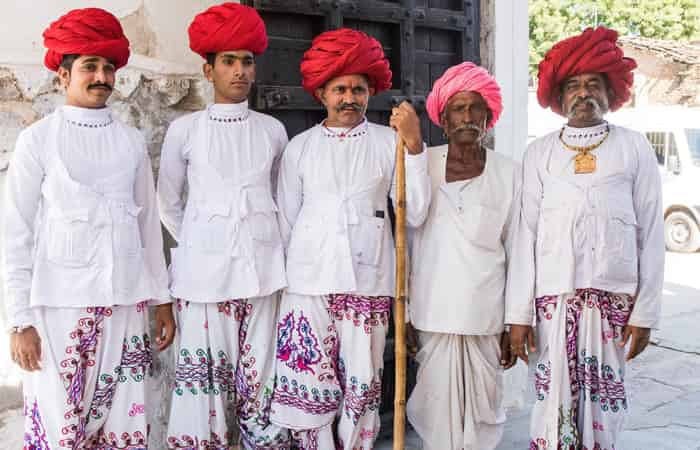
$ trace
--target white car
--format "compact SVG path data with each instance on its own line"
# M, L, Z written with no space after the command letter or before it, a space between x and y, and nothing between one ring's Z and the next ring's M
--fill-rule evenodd
M655 150L662 178L665 226L665 242L668 250L678 252L697 252L700 248L700 108L688 108L676 106L623 109L606 117L611 123L627 127L644 133Z

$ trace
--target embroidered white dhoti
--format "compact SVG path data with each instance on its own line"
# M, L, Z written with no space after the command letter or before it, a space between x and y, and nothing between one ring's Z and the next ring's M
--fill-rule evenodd
M275 327L279 302L279 293L268 296L212 303L199 303L177 300L177 359L170 417L168 428L168 448L200 450L225 450L236 443L238 433L244 449L288 449L288 431L269 422L270 404L274 382Z
M384 350L392 297L369 297L340 294L324 296L309 296L286 293L283 296L277 328L277 376L271 414L273 423L290 428L296 445L303 450L372 450L381 424L379 414Z
M145 303L131 306L73 308L33 307L34 325L41 339L41 370L23 374L25 427L24 448L33 450L82 449L98 450L115 448L134 450L148 448L148 426L145 411L145 382L152 357L148 332L148 312Z
M500 335L484 336L471 336L443 333L419 332L420 348L417 358L420 365L416 385L407 404L408 419L422 440L424 450L494 450L502 438L505 416L502 406L502 369L500 365Z
M599 450L614 450L616 438L621 430L628 406L624 384L625 350L617 345L622 340L622 329L627 324L634 302L630 295L619 295L594 289L580 289L574 294L536 298L537 326L537 344L538 354L535 373L535 385L537 400L533 409L531 427L531 450L558 450L562 449Z

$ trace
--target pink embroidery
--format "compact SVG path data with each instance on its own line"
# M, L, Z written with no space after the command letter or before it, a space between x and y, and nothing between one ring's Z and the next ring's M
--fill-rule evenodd
M131 418L137 415L141 415L145 414L145 406L144 404L140 404L132 403L131 409L130 410L128 414Z

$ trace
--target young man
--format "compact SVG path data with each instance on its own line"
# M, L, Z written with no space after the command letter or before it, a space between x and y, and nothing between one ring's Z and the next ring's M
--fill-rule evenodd
M24 369L25 423L25 448L147 448L148 426L144 412L144 382L151 359L151 343L148 331L148 302L156 304L157 347L160 351L171 343L175 330L167 287L167 276L150 159L142 135L117 120L106 105L114 86L116 70L128 63L129 44L116 17L101 9L90 8L71 11L54 22L44 33L47 67L56 73L66 93L66 105L20 133L8 175L5 232L6 283L12 359Z
M495 79L484 69L468 61L450 68L435 82L426 102L430 119L444 130L449 144L428 149L429 171L432 181L432 199L427 221L415 232L410 283L410 315L413 326L419 330L420 351L417 356L420 364L416 386L407 405L408 418L424 442L424 449L447 450L494 450L501 439L505 415L501 406L503 393L503 369L512 366L508 335L504 330L505 292L513 210L519 213L520 167L509 158L489 150L481 144L486 131L495 125L502 110L500 89Z
M276 163L287 141L285 129L275 118L249 110L247 98L255 78L255 56L263 53L267 46L265 26L257 12L252 8L234 3L226 3L210 8L196 16L189 28L190 48L206 59L202 70L214 89L214 104L202 111L185 116L172 123L164 140L158 185L158 192L162 221L179 244L171 253L171 294L177 301L177 322L180 330L167 445L172 448L225 448L234 443L236 432L229 424L237 420L245 449L275 448L286 441L287 431L269 423L269 410L274 378L275 323L279 304L278 290L286 286L284 258L277 219L272 180L276 178Z
M655 154L643 135L608 123L603 119L608 110L616 110L629 99L635 65L616 44L617 32L600 26L558 43L546 55L539 67L538 101L569 120L562 129L534 141L524 156L522 209L512 257L513 270L509 279L506 320L511 326L512 350L527 363L528 355L537 350L535 381L537 400L533 412L531 449L614 449L628 405L624 382L625 363L643 351L649 342L650 330L658 325L663 284L664 246L661 184ZM625 343L631 342L628 354L624 354ZM537 334L531 327L536 317Z
M323 33L314 39L301 64L303 88L326 107L327 118L320 124L295 137L288 146L283 157L278 192L281 230L286 250L289 287L283 296L277 328L277 384L273 401L272 422L292 429L296 444L305 449L371 449L378 433L384 346L394 289L394 252L387 203L388 197L395 198L394 167L397 136L393 129L368 122L365 116L369 97L391 87L391 72L380 43L362 32L347 28ZM418 118L410 105L406 102L392 112L391 123L406 144L407 200L407 221L413 227L421 224L427 211L430 197L430 187Z

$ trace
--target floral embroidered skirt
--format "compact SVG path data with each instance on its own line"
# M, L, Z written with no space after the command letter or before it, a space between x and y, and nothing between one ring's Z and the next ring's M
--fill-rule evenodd
M41 371L25 373L23 382L25 426L24 450L89 449L93 450L120 449L136 450L148 448L148 427L145 412L145 381L152 357L148 332L148 312L145 303L132 306L69 308L34 307L35 326L41 339Z
M326 296L308 296L285 293L282 299L277 327L277 374L271 414L273 422L291 429L296 447L305 450L355 449L360 450L372 449L378 433L380 421L379 413L384 350L392 297L366 297L343 294L334 294Z
M628 405L624 384L625 350L617 345L622 339L623 328L627 323L634 304L632 296L591 289L581 289L572 294L536 298L538 356L535 371L535 386L537 398L533 411L531 426L531 450L614 450L616 438L621 430Z
M407 404L408 419L422 440L424 450L495 450L502 438L505 413L502 407L503 389L503 370L500 364L500 335L474 336L419 331L420 348L417 359L420 364L416 384Z
M279 292L269 296L202 304L178 299L176 311L178 330L176 341L177 358L174 383L172 387L172 403L167 435L169 448L195 450L226 450L237 442L239 434L244 449L287 449L289 444L288 430L270 423L269 414L274 381L275 327L279 303Z

